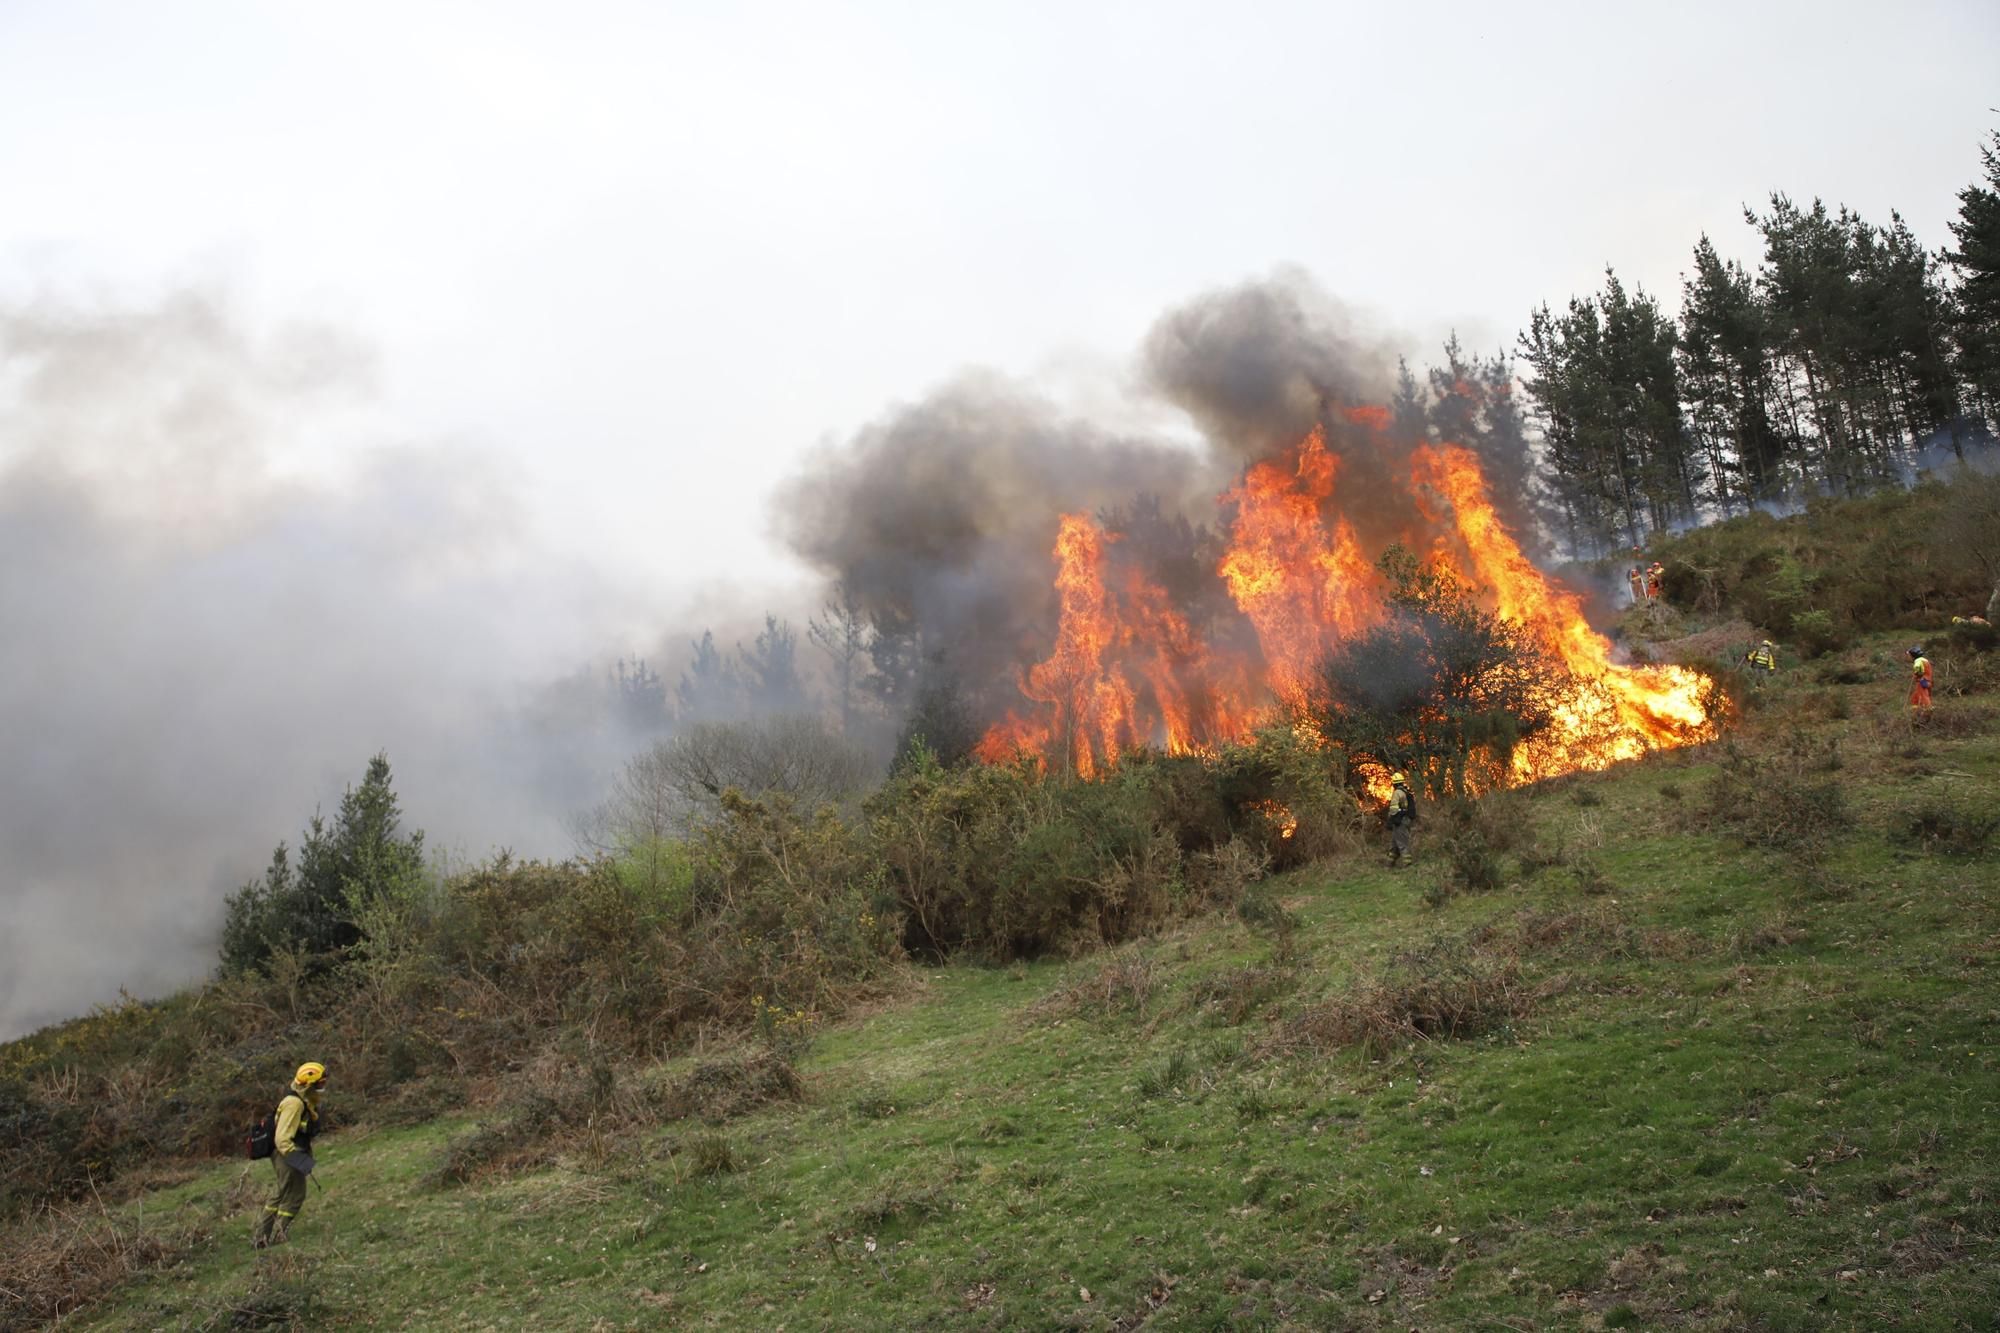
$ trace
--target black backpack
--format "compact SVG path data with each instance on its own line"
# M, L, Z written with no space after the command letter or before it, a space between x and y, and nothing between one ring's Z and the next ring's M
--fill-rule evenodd
M247 1156L253 1160L267 1159L273 1155L275 1148L275 1115L267 1115L252 1124L244 1141Z
M275 1147L276 1116L274 1112L253 1123L246 1134L244 1144L247 1156L254 1161L273 1157ZM310 1106L301 1099L304 1111L294 1137L296 1148L309 1151L311 1141L317 1130L317 1118ZM288 1097L297 1095L288 1089L284 1095Z

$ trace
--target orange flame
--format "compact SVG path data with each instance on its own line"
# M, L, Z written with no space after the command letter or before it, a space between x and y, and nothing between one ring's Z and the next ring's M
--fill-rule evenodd
M1272 689L1286 702L1301 698L1317 662L1336 640L1368 625L1379 615L1375 575L1345 519L1336 515L1330 534L1321 516L1332 496L1339 460L1326 450L1324 432L1317 427L1291 454L1291 468L1278 461L1257 463L1225 498L1236 505L1231 547L1217 568L1235 602L1254 625L1268 664Z
M1062 517L1055 545L1058 630L1050 656L1021 673L1019 690L1028 707L991 726L975 751L980 759L997 763L1023 753L1065 764L1088 779L1114 766L1123 751L1148 744L1181 754L1246 736L1302 700L1318 664L1337 643L1378 623L1385 616L1382 581L1336 501L1340 461L1318 427L1283 457L1254 464L1222 499L1232 509L1227 550L1215 569L1255 641L1240 647L1205 642L1137 565L1112 558L1117 536L1081 513ZM1413 449L1407 484L1426 527L1405 540L1474 586L1493 612L1519 625L1566 665L1580 687L1553 725L1515 750L1512 777L1522 781L1610 763L1713 736L1702 702L1707 679L1682 666L1634 667L1613 663L1611 644L1587 624L1577 595L1552 582L1527 558L1493 506L1475 455L1455 445ZM1385 408L1350 407L1343 417L1378 433L1389 423ZM1367 789L1387 792L1387 773L1358 772Z
M1456 534L1468 556L1473 580L1491 593L1497 614L1520 625L1560 658L1583 686L1578 698L1554 726L1519 749L1514 756L1515 776L1528 780L1583 768L1595 769L1658 748L1668 748L1710 738L1713 731L1701 700L1708 680L1698 672L1679 666L1634 667L1611 662L1611 643L1589 626L1577 595L1552 583L1527 558L1493 507L1475 455L1461 447L1418 448L1413 455L1413 480L1448 500Z

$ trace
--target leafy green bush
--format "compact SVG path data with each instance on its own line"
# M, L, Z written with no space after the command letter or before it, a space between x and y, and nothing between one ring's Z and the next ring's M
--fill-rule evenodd
M1853 635L1849 627L1836 621L1832 613L1821 609L1795 611L1790 618L1790 631L1793 641L1801 653L1808 658L1816 658L1845 647L1853 641Z

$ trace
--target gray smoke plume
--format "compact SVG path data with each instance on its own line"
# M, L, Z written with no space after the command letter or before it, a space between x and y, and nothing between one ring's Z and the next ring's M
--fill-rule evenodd
M553 559L527 538L512 488L490 462L464 449L351 447L339 481L310 483L286 475L295 422L337 420L369 391L368 349L325 327L252 331L213 295L181 294L144 309L91 310L52 302L0 311L0 723L8 761L0 772L0 1039L114 997L119 987L154 994L198 977L212 965L223 894L252 876L318 805L330 809L377 749L389 751L407 822L474 856L503 843L529 855L567 851L559 816L594 793L571 789L630 753L615 736L598 737L616 757L589 755L595 717L552 718L558 693L536 686L601 639L615 592L593 573Z
M1168 506L1205 506L1220 476L1206 460L1176 443L1116 436L1061 414L1029 389L993 376L967 376L865 428L843 447L822 452L777 496L777 527L783 540L830 579L838 582L877 626L912 626L921 636L919 672L942 667L980 703L1012 691L1013 669L1045 652L1053 600L1050 552L1060 515L1127 503L1137 495L1157 496Z
M1030 388L991 377L966 377L866 427L844 445L824 452L778 497L778 532L795 551L849 593L877 625L912 625L928 659L944 670L988 721L1017 696L1018 671L1048 653L1058 608L1050 552L1061 514L1110 512L1127 535L1123 547L1207 634L1241 634L1215 576L1217 500L1249 463L1293 446L1316 423L1326 424L1330 448L1347 454L1342 485L1366 486L1384 465L1385 436L1346 418L1343 406L1384 401L1395 359L1384 346L1357 332L1354 318L1298 273L1284 274L1202 296L1162 315L1143 343L1138 390L1185 412L1203 436L1198 448L1167 438L1112 433L1060 413Z
M1286 269L1269 278L1206 294L1165 313L1146 336L1142 356L1147 381L1164 399L1187 412L1212 444L1244 463L1269 457L1294 444L1337 405L1384 403L1393 380L1395 355L1388 345L1359 333L1356 317L1301 273Z

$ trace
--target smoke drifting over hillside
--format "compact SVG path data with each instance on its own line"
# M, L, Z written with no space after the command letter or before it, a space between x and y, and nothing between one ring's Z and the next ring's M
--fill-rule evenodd
M668 625L602 571L555 558L536 541L517 485L493 459L464 446L372 446L361 419L372 371L368 349L325 327L252 330L219 301L195 293L142 309L0 308L0 731L13 743L0 786L0 1038L132 989L157 994L209 969L224 894L251 876L317 805L330 809L377 749L389 752L408 823L466 855L568 853L567 818L597 801L611 773L666 727L668 714L708 715L674 686L702 624ZM1205 295L1163 315L1143 342L1127 403L1186 413L1200 440L1103 425L1064 412L1033 386L968 373L810 460L777 496L776 530L868 623L869 734L886 738L931 682L947 682L982 729L1019 705L1024 671L1049 653L1059 614L1050 546L1066 514L1111 516L1118 555L1216 647L1256 653L1256 621L1217 577L1230 494L1251 463L1284 453L1315 429L1339 478L1343 519L1371 550L1411 527L1410 444L1358 405L1385 399L1394 357L1301 276L1290 274ZM602 659L625 644L623 627L649 620L658 637L648 692L606 697ZM755 637L764 606L713 626L720 649ZM794 615L792 629L807 692L821 661ZM296 466L304 444L341 464L309 475ZM730 717L772 703L732 693Z
M842 586L877 625L907 625L921 642L920 672L947 676L985 721L1016 697L1018 672L1048 648L1056 614L1050 548L1063 514L1112 511L1179 604L1221 598L1201 526L1216 522L1218 497L1237 481L1245 465L1294 445L1339 404L1382 401L1388 394L1395 354L1357 330L1357 320L1300 274L1290 272L1199 297L1162 315L1142 343L1138 391L1186 413L1202 433L1201 444L1112 432L1062 414L1031 387L987 376L966 377L868 426L843 446L825 452L778 496L778 532L811 565ZM1386 464L1364 432L1335 430L1328 445L1345 460L1356 485L1367 485Z
M530 688L602 642L614 592L591 572L555 561L526 537L519 501L489 459L447 447L349 448L334 483L286 477L299 422L337 420L368 391L368 350L324 327L252 332L209 296L179 295L144 310L92 310L50 305L0 311L0 717L8 759L0 774L0 1038L79 1011L125 987L151 994L198 976L212 964L222 894L258 871L279 838L292 839L316 803L330 808L376 750L389 751L408 821L477 856L502 843L534 854L566 851L559 816L593 794L577 787L624 756L614 737L593 757L588 718L558 730L536 716L552 696Z

